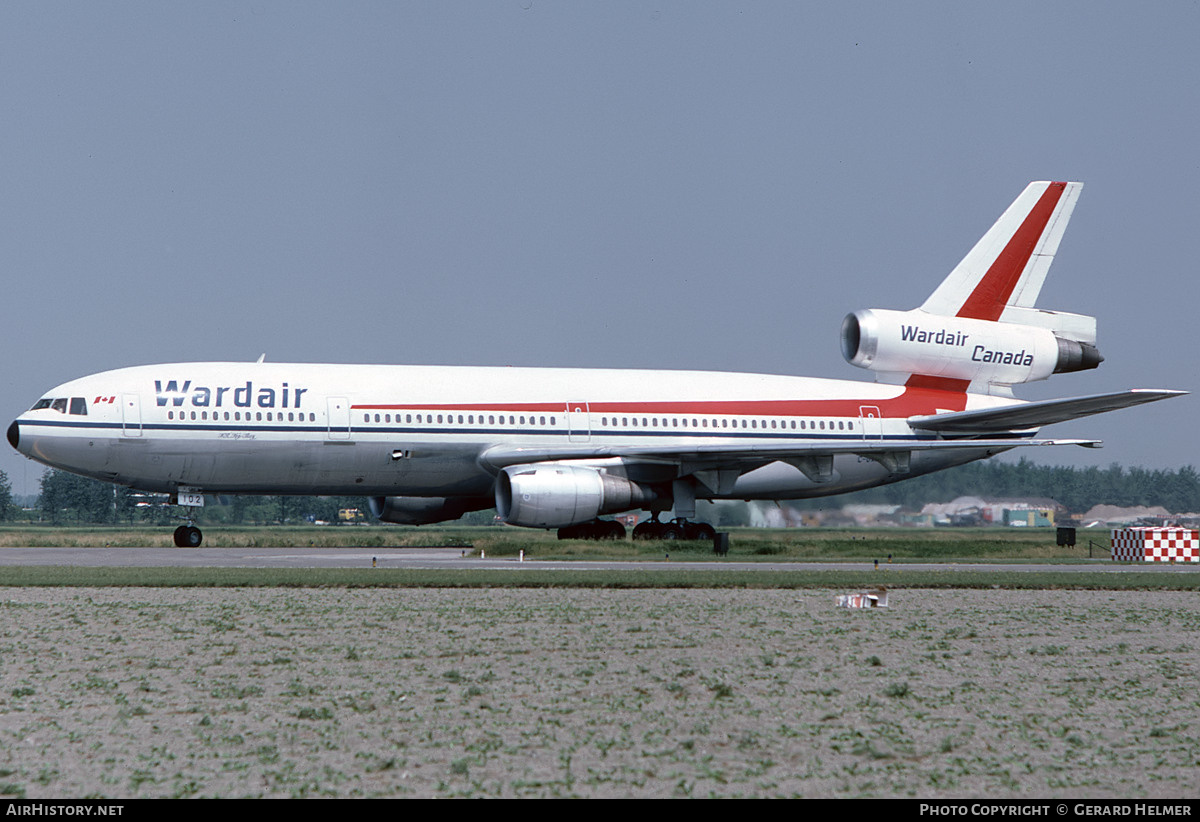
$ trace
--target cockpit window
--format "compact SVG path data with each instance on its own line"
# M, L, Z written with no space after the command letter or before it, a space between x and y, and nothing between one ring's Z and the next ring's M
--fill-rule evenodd
M64 414L68 413L68 403L69 405L69 413L75 415L87 415L87 409L86 398L75 397L73 398L44 398L37 401L31 410L35 411L49 408Z

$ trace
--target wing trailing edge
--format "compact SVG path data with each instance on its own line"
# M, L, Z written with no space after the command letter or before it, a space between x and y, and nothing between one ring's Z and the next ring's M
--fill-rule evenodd
M1075 445L1098 448L1100 441L1088 439L1040 439L1011 437L1007 438L950 440L917 438L898 440L862 440L843 442L822 442L749 445L738 448L724 445L666 446L628 446L572 445L557 447L494 446L481 453L478 462L494 471L518 464L580 460L610 460L687 464L690 468L738 467L750 464L847 454L873 457L891 453L922 451L937 451L945 453L955 450L992 451L996 453L1017 447Z
M1072 398L1028 402L1017 405L911 417L907 420L911 428L941 434L976 435L1029 429L1187 394L1185 390L1133 389L1126 391Z

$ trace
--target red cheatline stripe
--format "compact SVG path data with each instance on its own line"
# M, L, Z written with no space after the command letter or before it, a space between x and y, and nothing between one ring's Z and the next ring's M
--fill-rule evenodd
M967 298L957 315L959 317L996 321L1003 311L1018 281L1059 202L1066 186L1066 182L1055 182L1050 184L977 286Z
M888 399L771 400L625 402L591 402L585 407L593 414L659 414L769 416L825 416L858 417L862 407L878 408L884 417L897 418L934 413L938 410L964 410L966 403L966 381L914 376L899 397ZM567 410L567 403L499 403L425 404L405 403L401 404L356 404L351 407L360 411L394 411L474 413L562 413ZM577 404L571 403L571 410L575 411Z

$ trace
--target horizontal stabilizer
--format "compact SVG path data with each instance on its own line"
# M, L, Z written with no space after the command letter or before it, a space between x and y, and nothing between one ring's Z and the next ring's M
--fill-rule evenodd
M1182 395L1189 392L1173 390L1134 389L1127 391L1074 398L1037 401L1010 406L910 417L907 421L913 428L947 434L979 434L1033 428Z

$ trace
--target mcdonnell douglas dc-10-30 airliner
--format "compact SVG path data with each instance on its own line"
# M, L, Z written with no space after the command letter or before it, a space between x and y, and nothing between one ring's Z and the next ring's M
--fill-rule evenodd
M1036 182L1029 185L919 309L904 311L869 309L849 314L841 325L841 348L849 363L876 372L876 383L721 372L208 362L127 367L77 379L52 389L8 427L7 438L18 451L52 467L150 492L170 493L181 504L202 505L204 494L363 495L378 519L405 524L435 523L494 506L504 523L557 530L562 537L623 537L624 525L599 517L640 508L654 515L634 529L634 537L712 539L712 526L696 521L696 500L784 500L829 495L890 483L988 457L1019 446L1098 445L1097 441L1037 438L1040 426L1175 396L1183 391L1144 389L1027 403L1014 398L1011 386L1098 366L1095 318L1033 307L1082 187L1080 183ZM202 533L191 524L175 529L178 546L199 546Z

